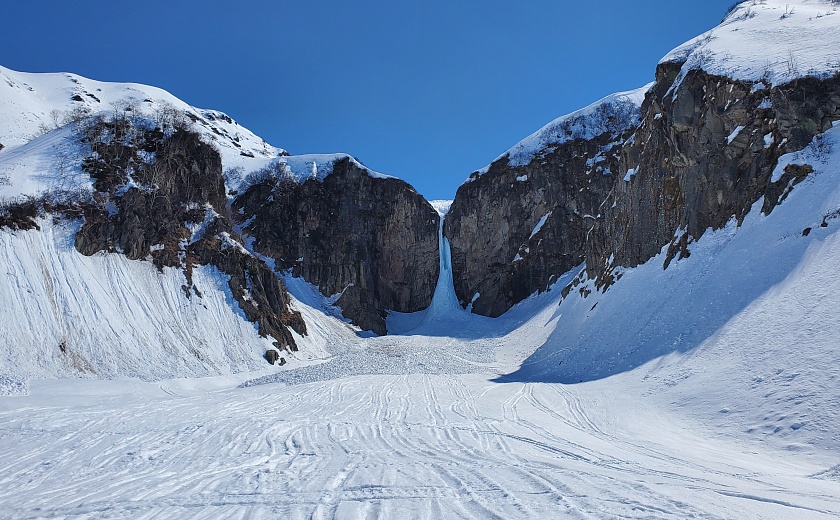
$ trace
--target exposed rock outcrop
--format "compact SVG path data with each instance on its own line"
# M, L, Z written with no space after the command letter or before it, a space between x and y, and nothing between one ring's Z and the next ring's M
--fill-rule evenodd
M608 100L592 113L574 118L561 118L555 126L568 128L547 138L547 143L525 164L510 159L523 147L518 146L492 164L484 174L475 173L459 189L445 221L445 234L450 240L456 293L462 305L472 304L472 312L493 317L501 315L517 302L551 285L559 275L583 263L585 239L613 185L622 144L638 123L638 105L625 101L617 107ZM580 127L588 128L587 132L573 131Z
M290 177L265 179L253 185L236 198L232 207L244 226L243 232L254 238L254 250L275 260L277 269L292 269L295 274L316 285L324 295L340 295L337 301L345 316L361 327L379 334L386 334L385 311L413 312L426 308L431 302L438 274L438 234L439 216L429 203L404 181L374 175L347 157L335 163L331 174L322 179L311 178L301 182Z
M804 148L840 118L840 78L804 78L776 87L710 75L697 69L681 73L682 63L662 63L657 69L656 82L641 107L639 125L619 127L616 131L554 144L547 141L528 164L509 164L509 155L493 163L485 174L475 174L459 189L444 227L451 244L456 291L463 306L471 302L473 312L496 317L533 292L545 289L557 276L586 261L587 273L602 288L613 283L615 267L633 267L649 260L669 245L665 267L675 258L689 256L689 245L708 229L721 229L732 217L741 222L754 203L764 196L763 213L768 213L813 170L808 166L789 166L776 178L771 177L781 155Z
M178 267L184 270L189 285L184 285L185 297L202 297L191 281L193 265L214 265L230 277L229 284L232 294L250 321L258 324L260 335L274 337L276 347L297 349L289 327L302 335L307 331L299 312L291 310L289 296L281 281L270 268L250 254L236 238L226 214L226 202L221 160L216 150L187 128L176 128L166 132L158 128L149 129L145 121L128 119L112 121L101 119L86 127L82 138L92 151L82 166L94 179L95 203L83 205L84 223L75 238L76 249L87 256L102 251L119 252L132 259L149 259L159 267Z
M588 275L602 287L613 282L612 270L617 266L633 267L649 260L670 243L665 266L675 257L689 255L688 246L708 229L720 229L733 217L740 223L754 203L765 196L762 212L767 214L811 171L810 167L788 167L780 178L773 179L772 174L781 155L807 147L816 135L828 129L840 116L840 78L825 79L803 78L777 87L738 81L693 70L680 78L681 63L665 63L658 67L656 84L642 108L643 123L622 149L620 170L636 172L626 180L618 178L590 235L586 248Z

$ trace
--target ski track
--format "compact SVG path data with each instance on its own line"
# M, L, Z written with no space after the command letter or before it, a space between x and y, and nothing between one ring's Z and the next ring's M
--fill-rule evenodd
M831 518L840 515L840 482L806 476L813 473L751 453L744 447L694 439L665 448L648 438L629 438L599 416L608 409L596 401L582 403L575 389L535 383L498 385L481 376L418 374L358 377L292 386L266 385L202 395L110 400L79 407L9 400L0 414L0 516L11 518L65 517L70 518L366 518L411 516L421 518L532 518L541 516L575 518ZM668 435L691 435L674 428Z

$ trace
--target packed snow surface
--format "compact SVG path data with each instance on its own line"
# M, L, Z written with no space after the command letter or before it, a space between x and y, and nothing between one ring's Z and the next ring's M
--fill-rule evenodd
M691 69L702 69L711 74L729 77L733 79L754 82L763 81L770 85L780 85L804 76L829 77L840 71L840 48L836 44L840 39L840 6L834 0L748 0L736 5L719 26L676 48L663 58L661 62L684 62L683 75Z

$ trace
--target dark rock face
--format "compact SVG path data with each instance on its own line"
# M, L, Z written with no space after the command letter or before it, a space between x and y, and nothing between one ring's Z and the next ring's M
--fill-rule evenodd
M475 175L460 188L445 223L445 233L451 242L456 291L463 306L474 300L473 312L496 317L535 291L542 290L559 275L586 261L586 273L601 289L613 283L615 267L634 267L651 259L668 245L665 267L675 258L688 257L690 244L708 229L720 229L733 217L740 223L757 200L764 196L763 213L770 213L813 169L809 166L788 166L776 183L770 180L780 155L802 149L840 118L840 78L823 79L805 78L774 88L691 71L680 79L680 63L660 64L654 88L646 95L637 127L545 148L527 166L510 166L505 158L493 164L485 175ZM544 216L543 227L533 233Z
M657 83L641 108L645 120L621 152L620 171L632 169L636 172L628 182L618 177L590 236L586 248L588 275L603 287L613 282L611 272L616 266L632 267L647 261L669 244L665 267L674 258L688 256L688 246L708 229L720 229L733 217L740 223L757 200L764 196L763 213L770 213L792 188L813 170L809 167L788 167L779 181L771 183L771 176L780 156L806 147L818 133L825 132L840 115L840 78L823 80L804 78L782 86L771 88L709 75L701 71L690 71L675 89L681 63L663 63L657 69Z
M184 222L203 222L206 206L222 215L225 211L224 183L221 173L221 159L215 150L189 131L179 131L165 139L162 133L151 131L138 136L135 143L126 144L115 139L109 143L93 141L91 145L93 154L84 164L84 169L91 174L100 200L108 202L101 208L91 207L86 215L86 224L76 236L76 248L88 256L100 250L118 251L135 260L151 255L158 266L180 266L179 254L181 241L189 239L191 234ZM152 164L140 159L138 151L155 154L156 158ZM131 179L136 185L125 190Z
M22 230L41 229L35 219L41 214L42 203L34 198L30 198L13 203L5 204L0 207L0 228L8 228L12 230Z
M201 140L199 135L184 128L177 129L168 135L157 129L150 130L132 120L105 121L101 120L84 129L83 139L91 147L91 154L82 166L94 179L95 203L83 205L84 224L76 236L76 249L83 254L90 255L100 251L120 252L132 259L150 259L160 268L167 266L184 269L189 285L184 285L185 297L201 297L201 293L191 283L194 265L213 265L231 277L229 283L232 294L250 321L258 324L260 335L274 337L276 347L297 350L290 328L304 336L306 327L299 313L290 309L289 295L279 278L262 262L255 258L238 242L227 217L225 192L220 155L215 149Z
M267 361L272 365L276 364L280 357L278 351L276 350L270 349L272 350L267 350L264 356Z
M235 200L233 206L238 219L247 224L244 231L255 238L254 250L276 260L277 269L292 269L295 274L316 285L324 295L341 295L337 302L345 316L361 327L386 335L385 311L414 312L426 308L431 302L439 270L438 247L439 215L409 184L397 179L372 177L368 172L349 159L337 161L332 173L321 181L313 178L300 183L289 179L267 179L250 187Z
M587 140L579 138L547 148L526 165L512 167L506 157L495 161L484 175L473 174L470 181L460 187L444 223L445 233L451 244L453 272L456 293L462 305L473 303L472 312L493 317L497 317L534 292L545 290L561 274L583 263L586 237L613 185L622 144L631 130L621 123L612 131Z

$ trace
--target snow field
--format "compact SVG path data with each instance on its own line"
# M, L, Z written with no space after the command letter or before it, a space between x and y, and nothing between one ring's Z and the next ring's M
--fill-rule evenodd
M821 467L810 462L778 460L740 445L703 438L666 416L592 385L496 384L480 376L413 375L356 377L288 387L277 385L166 397L149 385L128 394L96 397L64 395L56 405L47 386L29 397L0 401L0 485L0 512L14 518L57 516L68 518L391 518L563 518L831 518L840 512L840 482L812 477Z

